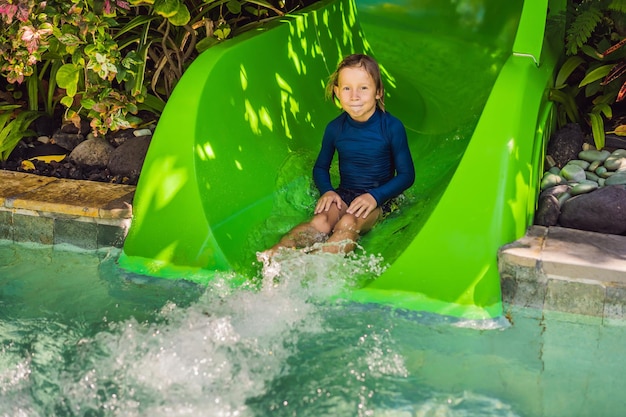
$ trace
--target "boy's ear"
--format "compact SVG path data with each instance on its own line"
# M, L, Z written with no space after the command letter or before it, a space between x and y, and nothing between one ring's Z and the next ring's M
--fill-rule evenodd
M338 96L338 93L339 89L338 85L334 85L333 87L333 91L334 95L337 99Z

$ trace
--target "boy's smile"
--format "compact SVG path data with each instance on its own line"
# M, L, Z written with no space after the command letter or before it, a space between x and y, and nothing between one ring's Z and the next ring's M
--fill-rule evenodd
M365 122L374 114L377 104L377 100L381 97L379 92L372 77L364 67L347 67L340 70L338 77L338 85L334 87L334 93L338 98L343 109L354 121Z

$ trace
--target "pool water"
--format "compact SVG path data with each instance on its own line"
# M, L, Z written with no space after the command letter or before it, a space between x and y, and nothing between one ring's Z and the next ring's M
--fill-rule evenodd
M621 355L626 338L626 327L580 316L513 308L507 312L508 318L478 322L348 302L340 296L363 279L373 279L385 269L384 260L368 253L346 258L324 254L286 254L276 277L263 277L261 269L242 286L233 289L231 275L218 276L207 286L140 276L120 270L115 263L120 250L77 251L67 247L16 244L0 240L0 416L472 416L622 416L625 405L622 382L626 364Z

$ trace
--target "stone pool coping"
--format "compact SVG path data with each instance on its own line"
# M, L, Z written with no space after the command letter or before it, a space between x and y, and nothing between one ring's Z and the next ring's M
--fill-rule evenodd
M610 235L557 227L532 226L524 237L500 248L497 255L504 304L586 315L606 320L613 319L626 322L626 236ZM53 178L24 173L0 170L0 239L47 244L69 244L87 249L115 246L122 247L131 219L135 186Z
M132 214L132 201L136 186L53 178L18 172L0 170L0 238L20 242L33 242L45 244L56 244L67 243L86 249L94 249L113 246L121 247L129 227Z

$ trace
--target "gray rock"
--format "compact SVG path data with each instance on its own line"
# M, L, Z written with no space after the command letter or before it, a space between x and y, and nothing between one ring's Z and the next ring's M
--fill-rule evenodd
M121 146L125 142L130 139L136 138L133 133L135 131L132 129L122 129L114 132L110 132L107 136L108 140L117 147Z
M108 163L109 171L114 175L134 176L140 173L150 142L151 136L142 136L137 138L128 139L111 153Z
M569 161L573 159L577 159L579 153L582 149L582 146L584 142L584 135L580 126L575 123L569 123L562 128L556 131L550 138L547 149L547 154L552 156L557 166L561 168Z
M65 133L58 131L53 134L50 143L60 146L69 151L73 150L81 143L86 139L82 134L74 133Z
M626 233L626 190L621 186L607 186L598 189L590 193L579 195L571 198L562 205L559 220L560 226L583 230L604 233L621 235Z
M96 137L98 138L89 139L82 142L77 146L74 149L69 156L70 160L82 165L98 167L106 167L110 156L114 149L114 147L105 139L101 137Z
M541 192L538 201L538 208L535 214L534 223L543 226L553 226L557 225L560 214L560 206L558 198L562 194L567 193L570 187L567 185L557 185Z

